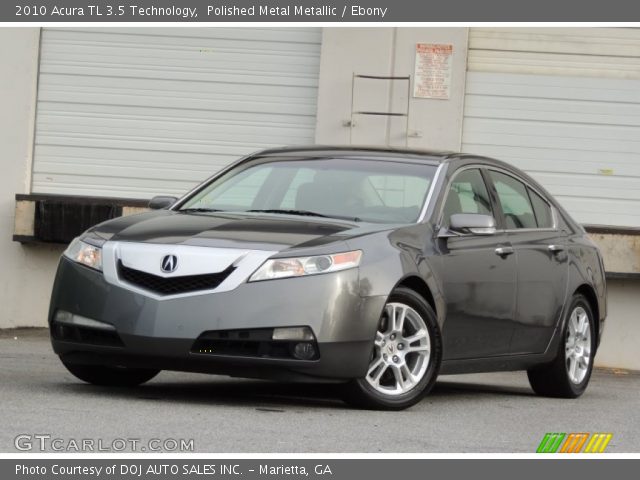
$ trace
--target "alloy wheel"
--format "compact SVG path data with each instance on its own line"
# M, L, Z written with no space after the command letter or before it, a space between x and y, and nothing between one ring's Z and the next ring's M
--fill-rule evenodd
M390 302L385 307L376 336L372 356L366 378L367 382L377 391L389 395L400 395L409 392L422 380L429 366L431 350L431 341L428 329L422 316L414 309L404 303Z
M589 316L583 307L577 306L572 312L569 318L569 323L566 335L565 348L565 360L568 376L571 382L575 384L580 384L584 379L588 372L591 359L591 333Z

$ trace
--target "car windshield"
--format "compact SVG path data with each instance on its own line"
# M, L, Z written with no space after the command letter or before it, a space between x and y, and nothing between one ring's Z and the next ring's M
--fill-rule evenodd
M327 217L379 223L411 223L418 219L433 177L436 166L424 164L356 159L324 159L270 160L260 159L247 163L229 171L192 196L180 207L180 211L204 212L211 211L256 212Z

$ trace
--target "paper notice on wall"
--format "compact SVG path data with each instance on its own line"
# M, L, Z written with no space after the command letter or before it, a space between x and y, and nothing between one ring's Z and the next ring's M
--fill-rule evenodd
M416 46L414 88L413 96L417 98L449 99L450 94L451 72L452 65L453 45L449 44L438 44L418 43Z

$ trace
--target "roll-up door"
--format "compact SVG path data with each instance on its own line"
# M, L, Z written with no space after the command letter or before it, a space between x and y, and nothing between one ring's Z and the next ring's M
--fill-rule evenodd
M262 148L292 144L309 144L314 142L321 36L321 30L313 28L105 28L77 29L45 28L42 33L32 185L33 193L136 198L149 198L162 193L179 195L240 156Z
M471 28L462 143L463 151L491 156L508 162L528 172L545 186L580 223L616 226L640 226L640 29L578 28Z

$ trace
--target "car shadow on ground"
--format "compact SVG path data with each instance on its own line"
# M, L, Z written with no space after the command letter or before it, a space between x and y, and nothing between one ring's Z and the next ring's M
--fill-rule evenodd
M341 398L341 386L336 384L284 383L250 380L229 381L225 380L204 380L200 381L156 381L138 387L128 388L95 386L82 383L65 384L66 388L78 394L87 395L96 395L152 401L173 402L208 405L231 406L243 405L266 411L284 411L282 408L300 406L326 408L345 408Z
M445 380L447 381L438 381L430 393L430 397L451 397L468 394L485 396L536 396L530 388L526 387L511 386L487 384L469 383Z
M150 383L134 388L103 387L79 383L63 383L65 389L74 393L89 396L97 395L136 400L189 403L194 404L227 406L238 406L242 405L263 411L282 412L288 407L336 408L341 409L348 408L342 399L343 386L339 384L321 383L286 383L250 380L191 380L183 382L179 381L159 379ZM476 395L485 399L489 396L533 396L533 392L527 388L511 386L443 381L438 381L427 398L432 402L447 401L461 396Z

